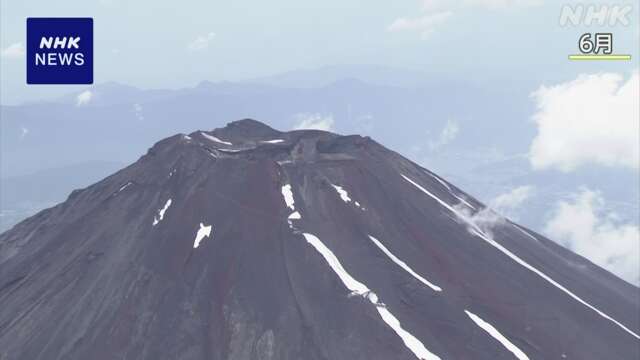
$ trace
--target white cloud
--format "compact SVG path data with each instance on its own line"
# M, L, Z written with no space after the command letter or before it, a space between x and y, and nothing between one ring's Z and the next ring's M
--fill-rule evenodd
M489 8L503 9L510 8L522 7L537 6L542 5L543 1L541 0L467 0L463 2L471 6L477 6Z
M494 198L490 203L492 208L502 212L515 209L519 207L528 199L530 198L533 193L534 188L528 185L524 185L515 188L506 193L501 194Z
M429 141L429 149L432 151L438 150L440 148L448 144L456 138L460 128L457 122L448 119L437 140Z
M601 195L588 189L582 189L580 193L574 195L572 201L562 201L558 203L553 213L553 218L545 225L545 231L550 237L572 250L629 282L636 285L640 285L640 229L636 226L629 224L620 224L614 213L604 214L603 210L605 203Z
M187 46L188 50L193 51L200 51L208 48L211 41L215 38L216 34L212 32L207 33L209 34L199 36L195 39L193 41L189 42Z
M444 11L425 15L415 18L408 18L402 17L395 20L392 24L388 26L387 30L391 32L404 31L414 31L419 33L422 39L427 39L439 25L445 22L453 13L450 11Z
M589 163L638 169L640 165L640 113L639 106L640 96L639 92L640 84L637 69L625 82L622 75L613 73L581 75L575 80L549 87L543 86L532 94L537 104L537 111L533 117L539 131L530 147L530 162L535 169L554 168L567 172Z
M92 91L88 90L86 90L77 95L76 100L76 106L81 106L85 105L89 103L93 97L93 95Z
M13 59L18 59L23 57L25 53L25 49L23 44L22 42L19 42L11 44L9 46L3 49L2 48L1 54L2 58Z
M472 212L467 205L461 202L453 206L463 220L474 225L480 229L491 238L493 238L493 228L497 226L501 226L506 224L506 220L505 216L510 215L509 213L518 208L530 197L533 192L533 187L528 185L514 188L508 192L499 195L489 202L489 206L476 212Z
M294 115L295 120L296 118L296 123L293 128L295 130L307 129L311 129L329 131L333 131L334 125L334 120L332 115L324 115L317 113L302 113Z
M468 230L472 232L472 227L469 227L468 225L471 224L482 230L489 238L493 239L493 227L500 226L506 224L506 219L495 211L488 207L474 213L463 203L459 203L453 207L462 220L462 221L467 223L468 228Z
M22 140L26 137L29 132L29 129L25 127L21 127L21 131L20 140Z
M133 110L135 115L137 119L141 121L144 120L143 107L138 103L134 103L133 106Z
M426 12L432 12L441 11L445 9L452 7L450 6L453 1L454 0L422 0L422 10Z
M466 10L473 10L478 8L495 9L504 9L536 5L542 4L542 0L422 0L422 15L417 17L400 17L393 21L387 28L388 31L411 31L418 32L423 40L428 38L437 28L451 17L455 13Z
M520 7L524 7L540 5L542 4L542 0L422 0L422 9L425 11L440 11L444 9L459 9L467 7L476 7L494 9L502 9Z

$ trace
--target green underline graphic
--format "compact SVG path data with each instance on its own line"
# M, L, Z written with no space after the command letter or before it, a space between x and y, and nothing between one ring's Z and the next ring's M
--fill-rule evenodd
M606 60L611 61L626 61L631 60L631 55L626 54L622 55L621 54L615 55L594 55L596 54L588 55L583 54L579 55L568 55L569 60L575 60L582 61L589 60L602 61Z

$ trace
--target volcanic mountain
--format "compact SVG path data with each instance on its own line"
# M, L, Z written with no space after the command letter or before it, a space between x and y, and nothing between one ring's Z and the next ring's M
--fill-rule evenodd
M71 193L67 200L24 221L0 236L0 359L30 359L306 359L310 360L407 359L546 359L611 360L640 358L640 290L551 241L504 218L443 179L367 138L311 130L280 132L254 120L241 120L216 130L177 135L158 142L135 163L93 185Z

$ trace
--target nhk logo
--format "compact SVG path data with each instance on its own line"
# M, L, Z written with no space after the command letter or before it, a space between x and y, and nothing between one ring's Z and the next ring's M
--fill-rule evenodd
M89 18L27 18L27 84L93 84L93 19Z
M630 22L630 18L633 8L631 4L623 5L603 5L597 6L592 4L588 5L582 4L576 4L572 5L564 4L561 9L559 23L561 27L570 26L576 27L581 26L590 26L594 25L603 26L607 25L611 27L619 25L625 26L629 26Z
M72 53L50 52L40 52L36 54L36 66L45 65L56 66L54 65L68 66L72 64L79 66L84 65L84 54L80 52ZM60 38L56 36L55 41L53 37L42 37L40 44L39 49L79 49L79 45L80 37L66 38L67 37Z

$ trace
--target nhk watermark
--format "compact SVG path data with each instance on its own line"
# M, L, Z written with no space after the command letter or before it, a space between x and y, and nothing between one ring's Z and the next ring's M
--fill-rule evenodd
M592 27L597 26L603 28L626 27L630 25L634 10L632 4L614 5L572 4L565 4L560 8L559 25L562 27ZM568 55L569 60L631 60L631 54L614 54L614 35L612 29L608 29L602 31L582 33L578 35L577 44L577 49L579 53Z
M629 4L623 5L590 5L578 4L570 5L566 4L561 7L559 22L560 26L564 27L571 26L575 27L582 26L591 26L595 25L602 26L629 26L633 11L633 6Z

